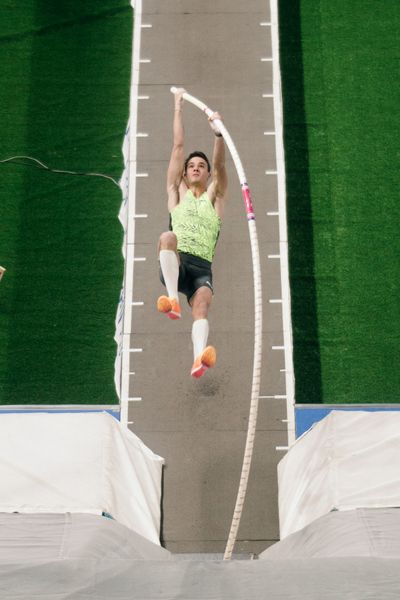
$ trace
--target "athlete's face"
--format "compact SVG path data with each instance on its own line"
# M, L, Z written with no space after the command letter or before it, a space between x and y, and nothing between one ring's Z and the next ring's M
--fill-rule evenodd
M208 180L209 176L208 166L205 160L200 157L193 157L188 163L186 171L186 177L189 184L193 184L206 185Z

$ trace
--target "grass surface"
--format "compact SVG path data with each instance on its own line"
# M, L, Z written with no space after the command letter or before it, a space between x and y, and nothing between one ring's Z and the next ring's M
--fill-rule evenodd
M117 218L121 197L120 189L104 179L51 174L31 167L9 164L1 164L1 214L0 263L8 269L0 285L0 404L51 403L114 403L118 401L114 388L113 371L116 352L114 321L123 274L122 230ZM106 173L118 179L122 171L121 145L128 116L132 23L132 11L127 1L77 3L73 0L56 2L30 0L15 7L10 2L2 9L0 46L3 58L0 66L1 158L22 154L36 157L55 168Z
M400 252L398 189L399 185L398 113L399 109L398 69L400 6L395 0L387 0L379 11L375 2L364 0L345 3L339 0L302 0L289 3L282 0L279 4L285 127L285 144L287 176L290 272L297 402L356 403L400 402L398 361L400 334L399 304Z

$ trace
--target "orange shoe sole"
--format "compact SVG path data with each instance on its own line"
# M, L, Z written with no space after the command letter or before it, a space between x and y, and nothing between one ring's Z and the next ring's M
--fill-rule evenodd
M175 320L181 318L181 311L179 303L175 298L170 298L166 296L159 296L157 303L157 310L162 313L166 314L171 319Z
M212 346L207 346L200 356L197 357L193 364L191 371L191 376L195 378L200 378L204 374L207 369L215 366L216 362L216 349Z

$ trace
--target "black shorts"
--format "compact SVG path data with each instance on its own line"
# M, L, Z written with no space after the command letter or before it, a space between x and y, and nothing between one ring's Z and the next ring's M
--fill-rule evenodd
M195 292L201 287L206 286L213 292L211 263L204 259L190 254L178 252L180 259L178 286L179 292L185 294L189 303ZM164 286L165 282L160 268L160 279Z

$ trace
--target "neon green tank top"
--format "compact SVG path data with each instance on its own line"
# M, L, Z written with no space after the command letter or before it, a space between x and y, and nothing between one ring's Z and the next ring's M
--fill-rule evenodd
M178 251L188 253L202 258L210 262L212 262L217 241L221 226L221 219L217 214L208 196L206 191L198 198L195 197L191 190L188 190L180 203L175 207L171 213L171 226L178 239Z

